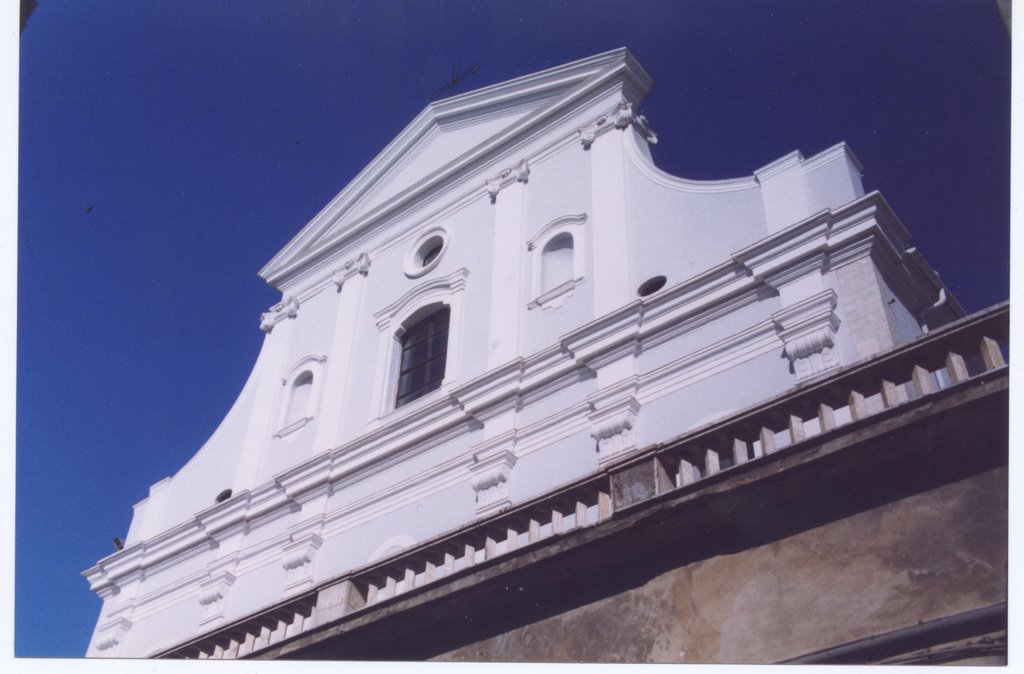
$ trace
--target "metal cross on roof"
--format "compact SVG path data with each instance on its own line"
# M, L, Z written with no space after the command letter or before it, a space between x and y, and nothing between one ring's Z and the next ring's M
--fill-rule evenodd
M476 73L479 68L479 64L474 65L464 73L460 73L461 64L457 61L452 67L452 79L447 83L430 94L430 101L436 100L448 94L455 94L457 85L470 76Z

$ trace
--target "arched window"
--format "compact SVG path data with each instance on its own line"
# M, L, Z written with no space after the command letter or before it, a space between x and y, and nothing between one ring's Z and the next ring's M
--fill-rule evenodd
M541 293L549 291L568 281L573 280L574 250L574 243L572 235L566 231L552 238L543 248L541 259Z
M399 373L395 406L399 407L439 388L444 378L447 352L450 311L448 305L443 307L421 319L409 327L400 338L401 346Z
M313 375L310 371L305 371L295 378L291 388L287 420L288 425L308 416L309 401L311 396L313 381Z

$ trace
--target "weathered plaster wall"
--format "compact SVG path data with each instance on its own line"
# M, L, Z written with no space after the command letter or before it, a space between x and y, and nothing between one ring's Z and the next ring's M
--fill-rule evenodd
M759 663L774 662L1006 600L1007 473L1004 467L889 504L760 547L708 559L666 572L631 590L445 654L437 660Z

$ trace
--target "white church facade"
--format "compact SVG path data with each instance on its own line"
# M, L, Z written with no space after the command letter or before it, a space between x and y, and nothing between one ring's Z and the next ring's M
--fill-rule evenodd
M699 182L669 175L654 166L649 149L657 135L638 111L653 80L627 50L620 49L431 104L259 272L282 296L259 320L265 341L247 383L215 433L177 473L151 486L148 497L136 505L124 547L83 573L104 604L87 655L102 657L150 657L165 653L351 574L604 471L617 461L879 356L963 316L963 310L910 242L908 232L879 193L864 193L858 158L842 143L808 158L795 151L739 179ZM512 549L610 516L610 496L602 493L591 502L507 536L460 547L417 570L369 584L359 599L365 607L441 581ZM740 443L714 459L714 472L757 461L805 436L856 420L860 407L851 407ZM219 645L216 657L243 657L338 616L320 609ZM712 469L685 463L676 483L703 479ZM884 395L864 400L864 409L886 405Z

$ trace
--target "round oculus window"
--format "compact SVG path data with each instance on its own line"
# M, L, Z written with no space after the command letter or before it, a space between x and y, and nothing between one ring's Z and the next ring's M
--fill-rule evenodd
M653 294L664 287L666 283L666 277L662 275L658 275L647 280L638 288L637 292L638 296L643 297Z
M424 275L437 266L446 250L447 234L443 229L433 229L420 238L410 251L405 260L405 274L412 279Z

